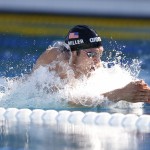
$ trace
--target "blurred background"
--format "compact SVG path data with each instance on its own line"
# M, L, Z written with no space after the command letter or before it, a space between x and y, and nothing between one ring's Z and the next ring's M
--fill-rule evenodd
M78 24L85 24L93 27L99 34L102 37L104 49L107 51L115 49L121 51L131 58L139 58L142 62L142 69L141 76L150 83L148 79L149 77L150 69L149 65L150 59L150 54L149 50L150 46L150 1L148 0L91 0L77 0L73 1L67 0L54 0L28 0L24 1L16 0L0 0L0 76L6 76L10 77L14 76L18 76L25 73L30 73L32 69L33 65L38 57L48 46L53 44L56 41L63 41L65 36L70 28Z

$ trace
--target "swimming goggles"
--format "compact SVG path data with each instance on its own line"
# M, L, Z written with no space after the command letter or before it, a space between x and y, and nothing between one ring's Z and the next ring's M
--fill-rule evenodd
M93 52L87 52L85 51L88 57L90 58L97 57L101 57L102 54L101 53Z
M87 56L90 58L96 57L98 54L95 52L86 52Z

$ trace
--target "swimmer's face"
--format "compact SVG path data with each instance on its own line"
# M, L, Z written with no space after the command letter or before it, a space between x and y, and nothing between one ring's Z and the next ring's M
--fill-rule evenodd
M79 65L84 68L84 67L88 70L92 70L96 68L100 67L100 58L102 55L103 51L103 47L102 46L98 48L92 48L88 49L80 50L80 54L81 55L77 56L77 65Z
M82 55L85 55L83 56L86 61L87 62L89 62L87 64L93 65L91 66L95 68L96 66L96 68L100 66L100 59L102 55L103 51L103 47L102 46L98 48L93 48L82 50L81 51Z
M102 55L103 51L103 47L102 46L98 48L93 48L82 50L81 52L85 54L87 58L88 57L90 60L91 58L94 63L95 64L96 64L100 62L100 58Z

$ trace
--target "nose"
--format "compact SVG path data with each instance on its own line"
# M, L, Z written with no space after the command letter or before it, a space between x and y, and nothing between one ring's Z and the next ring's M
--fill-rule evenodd
M100 58L96 57L92 59L94 60L93 61L95 66L99 66L100 64Z
M99 62L100 60L100 55L98 54L93 57L92 58L94 62Z

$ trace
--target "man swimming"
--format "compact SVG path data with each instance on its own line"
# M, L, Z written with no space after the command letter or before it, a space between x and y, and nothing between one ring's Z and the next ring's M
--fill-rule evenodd
M49 71L55 70L62 80L68 77L66 71L67 73L67 68L63 67L63 66L60 62L62 62L72 69L74 74L74 79L78 79L83 76L89 77L92 71L93 71L102 66L100 58L104 50L102 45L100 36L91 28L85 25L77 25L71 29L65 39L65 43L63 44L59 47L51 47L46 50L38 59L36 63L34 68L36 69L40 66L45 66L54 62L59 62L54 64L53 67L49 67ZM125 87L108 92L101 94L102 95L112 101L117 102L121 100L124 100L130 102L150 102L150 89L146 83L142 80L141 81L137 81L129 83Z

